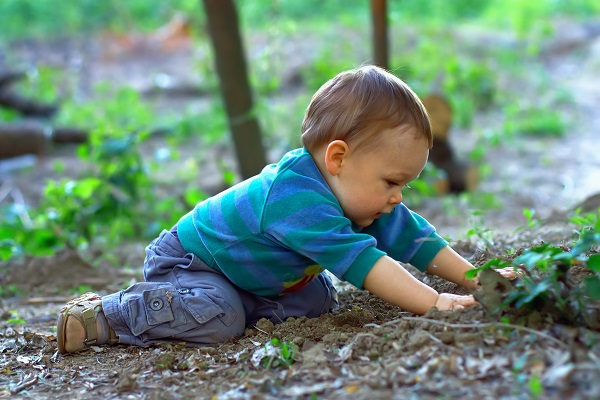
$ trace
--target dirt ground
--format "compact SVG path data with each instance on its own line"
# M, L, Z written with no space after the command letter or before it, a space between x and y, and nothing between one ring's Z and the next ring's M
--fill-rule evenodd
M0 281L4 287L15 284L23 294L13 298L0 298L0 398L51 399L62 397L77 399L176 399L181 398L248 399L385 399L450 399L461 398L486 399L600 399L600 332L553 321L542 313L532 313L524 318L506 314L503 319L479 305L455 312L432 311L420 317L399 310L362 291L340 284L340 309L315 319L290 319L276 325L264 320L246 331L241 339L212 347L188 348L176 342L144 348L123 346L95 347L80 354L64 356L57 354L55 325L56 315L75 287L86 284L100 293L110 293L141 279L140 268L116 270L106 265L92 266L73 252L63 251L53 256L0 265ZM451 241L455 249L477 265L506 252L544 242L569 246L573 230L566 216L568 210L600 190L600 158L597 152L600 117L595 110L600 102L600 39L593 38L568 51L548 57L547 67L552 79L566 84L575 94L572 124L564 137L553 139L532 138L487 150L492 172L480 186L501 199L502 209L485 214L484 226L496 229L492 241L484 243L472 237ZM51 53L56 64L79 58L82 88L90 87L94 81L115 77L144 87L149 65L185 78L186 57L176 51L171 59L150 61L140 55L118 55L120 62L98 63L92 51L96 47L79 45ZM473 224L459 198L430 200L418 210L433 222L442 234L456 234ZM35 196L36 188L51 173L44 168L32 174L13 173L9 178L26 193ZM126 265L141 266L144 243L125 245L114 252ZM291 367L282 365L269 342L274 339L294 345ZM525 223L520 210L534 207L547 222L534 228L514 231ZM439 291L465 294L462 288L406 268ZM12 49L24 59L33 61L40 48L22 45ZM473 139L469 132L458 130L452 131L465 154ZM11 323L15 310L26 324ZM55 157L70 157L65 150L57 150ZM586 274L574 270L574 278L581 280ZM484 286L478 296L496 288Z

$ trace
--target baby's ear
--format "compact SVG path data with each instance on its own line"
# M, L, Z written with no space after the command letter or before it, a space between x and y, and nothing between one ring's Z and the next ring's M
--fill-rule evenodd
M338 175L343 165L344 159L348 153L349 149L347 143L341 140L335 140L330 143L327 147L325 154L325 165L329 173L333 176Z

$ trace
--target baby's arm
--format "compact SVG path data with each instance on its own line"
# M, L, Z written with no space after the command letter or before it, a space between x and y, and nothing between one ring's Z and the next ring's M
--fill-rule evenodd
M472 264L467 261L450 247L446 246L439 251L426 271L449 281L459 284L468 289L478 289L478 279L466 279L465 272L474 268ZM516 274L511 266L506 268L496 269L496 272L509 279L515 278Z
M463 286L469 289L477 289L477 281L468 279L465 276L465 272L475 267L470 263L457 253L450 247L446 246L438 252L427 269L428 272L447 280Z
M394 260L387 256L382 256L375 264L365 278L363 285L365 289L383 300L400 307L404 310L417 314L423 314L431 308L435 306L442 310L458 309L476 303L472 296L462 296L446 294L439 294L433 289L415 278L405 269Z

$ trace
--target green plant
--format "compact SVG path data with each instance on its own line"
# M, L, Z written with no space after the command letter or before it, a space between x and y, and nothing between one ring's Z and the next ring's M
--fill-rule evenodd
M10 284L5 287L0 286L0 297L7 297L15 295L20 295L21 291L17 286L13 284Z
M600 231L600 207L596 212L592 212L582 213L581 208L576 208L573 212L569 219L570 222L578 226L579 232L587 227L594 227L595 231Z
M298 350L296 345L289 341L281 341L276 338L274 338L265 344L264 348L257 350L252 357L252 360L255 365L260 365L267 369L280 367L288 367L295 362L295 356Z
M531 375L530 380L529 378L528 386L530 393L534 399L538 398L543 394L544 390L540 377L537 375Z
M17 310L11 310L10 313L10 317L7 321L6 320L7 324L17 327L15 326L22 326L26 325L26 321L22 318Z
M79 285L78 287L72 290L71 289L71 294L77 296L81 295L88 292L94 292L94 289L89 285Z
M600 242L599 224L596 220L596 226L583 228L570 250L545 244L526 250L512 260L492 259L482 266L467 272L466 276L471 279L491 268L513 267L520 275L514 283L493 279L493 285L482 290L496 290L499 283L504 289L500 302L483 302L488 309L495 313L502 313L507 310L543 312L556 320L585 325L600 329L600 320L594 309L594 302L600 301L600 254L596 252ZM576 265L586 266L589 276L580 284L573 281L570 274L571 268Z
M527 226L531 228L534 227L538 225L540 221L535 218L535 209L523 209L522 211L524 216L525 216L527 222Z
M56 3L52 0L23 1L19 0L1 0L0 5L0 24L3 28L0 34L2 39L41 37L45 38L61 36L70 34L85 33L112 30L120 31L129 30L146 31L154 29L162 25L177 11L184 12L194 19L202 20L205 15L198 10L198 2L191 0L165 0L159 5L150 3L145 0L115 1L104 1L100 2L85 0L74 0L64 4L60 9L56 7Z
M29 211L17 204L0 209L0 214L4 217L0 226L0 257L5 260L20 254L49 254L64 246L85 251L93 242L111 247L130 237L146 238L154 236L165 226L173 225L185 209L183 202L176 197L159 198L153 181L150 177L151 163L142 153L142 145L149 136L149 127L152 121L152 113L133 90L125 88L114 92L107 85L99 88L99 101L80 105L69 103L62 109L58 120L69 125L92 127L87 143L79 147L78 154L84 167L80 178L48 181L38 208ZM191 191L184 196L189 199L198 198L197 193Z

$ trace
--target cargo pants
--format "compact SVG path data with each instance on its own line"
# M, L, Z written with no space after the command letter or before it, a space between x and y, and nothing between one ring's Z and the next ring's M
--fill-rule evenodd
M263 317L275 323L281 322L290 317L315 317L333 310L338 305L336 291L329 277L323 272L300 291L272 298L260 297L243 290L231 283L226 276L210 267L195 255L185 251L174 232L164 230L146 249L146 257L144 265L144 282L137 283L122 291L103 297L102 304L105 315L117 335L120 343L139 346L168 341L186 342L192 345L210 345L241 336L246 327L253 325Z

